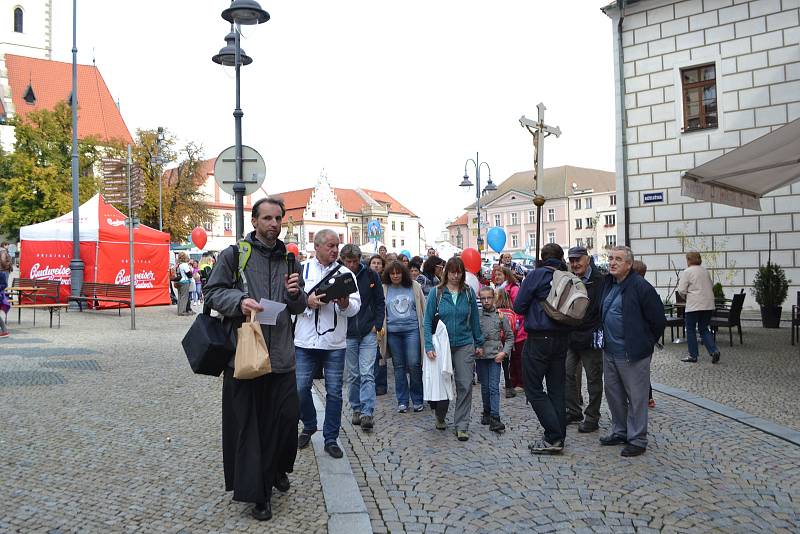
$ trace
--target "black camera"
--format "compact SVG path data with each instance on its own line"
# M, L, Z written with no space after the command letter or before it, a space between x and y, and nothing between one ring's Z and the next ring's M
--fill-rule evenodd
M321 300L326 303L333 301L342 297L346 297L358 291L356 283L353 276L349 273L339 272L331 276L327 277L316 287L315 294L319 295L324 294Z

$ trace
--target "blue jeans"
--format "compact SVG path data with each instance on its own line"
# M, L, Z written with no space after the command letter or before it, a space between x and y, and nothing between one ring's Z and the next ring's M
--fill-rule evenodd
M702 311L686 312L685 317L686 334L689 354L692 358L698 359L699 351L697 342L696 329L698 328L704 344L708 350L710 355L715 354L718 350L709 327L710 320L712 315L712 310L706 310Z
M499 390L499 386L502 364L497 363L491 358L485 359L475 359L478 378L481 386L481 392L483 404L483 413L487 413L493 417L499 418L500 395Z
M381 366L380 363L381 353L379 348L376 352L376 356L375 360L374 371L375 385L376 389L382 389L384 393L387 391L388 385L388 372L387 374L388 367L387 365Z
M349 400L352 410L368 416L373 416L376 395L375 390L374 370L377 348L376 333L370 333L361 338L355 337L347 337L346 361L347 379L349 386Z
M311 392L314 370L318 361L323 364L326 393L325 416L323 427L323 436L326 444L336 441L340 432L342 405L343 375L346 349L323 350L295 347L297 387L300 403L300 417L303 424L303 432L312 433L317 430L317 418Z
M409 396L415 407L423 405L423 391L421 357L420 334L418 328L404 332L388 332L387 340L393 363L395 375L395 391L398 405L409 406Z

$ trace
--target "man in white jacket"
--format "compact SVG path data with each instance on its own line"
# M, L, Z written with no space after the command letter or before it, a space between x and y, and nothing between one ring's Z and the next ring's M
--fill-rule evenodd
M313 434L317 429L317 419L311 393L314 369L319 361L323 365L326 391L325 418L323 428L325 451L334 458L341 458L343 453L337 442L341 424L343 381L346 347L346 337L348 318L358 315L361 302L359 292L325 303L324 294L314 291L319 282L339 272L353 277L355 287L355 278L352 272L337 262L339 242L338 236L334 231L325 229L317 233L314 238L315 256L302 264L302 274L308 295L308 306L302 314L298 316L295 331L296 368L297 386L300 403L300 417L303 423L303 429L298 439L299 449L307 447Z

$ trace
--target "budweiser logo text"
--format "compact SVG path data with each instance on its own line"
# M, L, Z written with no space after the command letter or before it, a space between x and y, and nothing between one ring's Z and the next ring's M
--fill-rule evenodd
M154 288L155 276L153 271L142 271L134 275L136 288ZM125 269L121 269L116 275L114 283L120 285L130 285L130 275L126 273Z
M50 280L69 281L70 279L70 268L65 266L51 267L47 264L44 268L40 268L40 264L36 263L31 267L29 279L43 279Z

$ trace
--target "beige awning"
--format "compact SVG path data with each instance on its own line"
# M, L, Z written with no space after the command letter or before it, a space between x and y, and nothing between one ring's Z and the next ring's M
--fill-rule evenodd
M704 164L682 174L682 195L701 200L754 210L760 210L760 198L771 191L800 180L800 119L796 119L776 130Z

